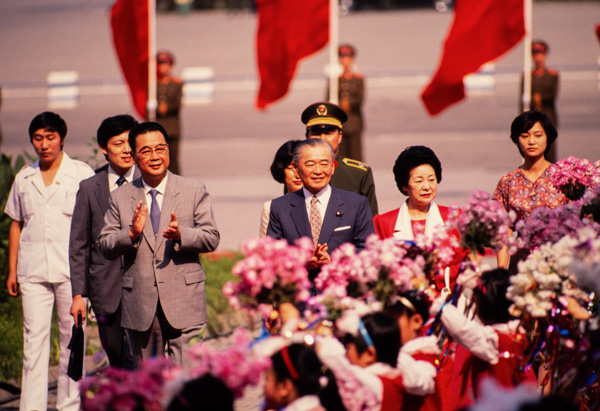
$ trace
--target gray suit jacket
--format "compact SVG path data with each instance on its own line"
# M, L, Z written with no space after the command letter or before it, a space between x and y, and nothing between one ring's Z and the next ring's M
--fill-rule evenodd
M200 264L199 253L213 251L218 245L220 239L213 214L210 198L204 184L169 172L161 212L158 234L155 239L149 214L143 232L133 244L129 237L129 229L134 211L139 201L146 202L141 178L123 186L111 193L109 209L105 217L105 225L98 239L98 245L105 257L112 259L123 256L124 270L122 281L122 327L143 332L151 327L159 300L168 322L178 330L202 324L207 321L205 289L205 274ZM172 211L176 214L180 226L181 241L166 240L161 233L168 227Z
M72 218L69 248L69 261L71 277L72 295L81 295L90 299L95 314L112 314L118 309L121 298L121 287L122 269L121 260L107 260L95 245L95 241L98 237L104 225L104 217L109 205L110 190L108 180L108 164L98 170L96 175L85 180L80 183ZM137 168L133 178L138 178L140 174Z

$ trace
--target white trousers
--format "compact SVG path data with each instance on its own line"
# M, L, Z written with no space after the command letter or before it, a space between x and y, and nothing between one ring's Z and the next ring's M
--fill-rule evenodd
M20 403L20 411L30 411L34 410L43 411L47 410L48 378L49 367L51 322L54 302L56 302L59 329L60 349L56 408L60 411L75 411L79 409L80 400L77 382L68 377L67 372L70 351L67 347L71 337L72 327L74 323L70 310L72 299L70 281L60 283L26 283L20 284L22 299L24 323L24 349L22 383L22 391Z

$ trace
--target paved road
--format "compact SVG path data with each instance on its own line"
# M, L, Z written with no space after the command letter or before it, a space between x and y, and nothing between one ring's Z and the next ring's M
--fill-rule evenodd
M426 114L418 95L435 69L443 39L453 16L430 10L403 11L358 13L341 18L341 39L357 45L359 69L367 75L365 160L373 167L381 212L394 208L403 199L394 184L391 168L397 155L407 145L424 144L433 148L441 159L445 171L438 195L439 203L463 202L474 188L492 191L501 175L519 165L520 156L508 138L508 128L517 111L517 89L523 51L520 45L496 62L496 87L492 95L472 96L433 119ZM184 107L183 111L182 174L205 181L212 195L217 222L222 234L220 249L237 249L246 237L257 235L262 202L281 194L281 187L271 179L267 169L278 146L285 140L304 136L299 114L305 106L324 97L323 67L328 56L323 51L302 62L289 95L265 112L254 111L253 102L257 88L253 46L256 18L252 13L205 12L182 16L171 14L158 16L158 47L172 49L177 57L176 70L189 66L214 66L216 91L212 105ZM50 70L78 70L83 93L76 109L60 111L70 127L66 148L68 153L87 160L92 137L102 118L131 110L112 48L108 24L109 0L48 0L42 5L36 0L0 3L0 56L0 83L4 89L0 123L3 134L2 151L14 154L32 150L25 130L32 116L46 109L45 78ZM600 46L592 33L600 13L600 2L549 3L535 3L533 35L547 40L552 47L548 63L561 71L559 156L573 155L594 160L600 159L600 93L598 89L598 58Z

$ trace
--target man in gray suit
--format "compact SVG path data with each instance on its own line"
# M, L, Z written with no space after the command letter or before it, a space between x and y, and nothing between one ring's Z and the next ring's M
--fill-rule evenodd
M134 127L129 134L129 143L142 177L118 189L111 194L104 227L98 239L98 246L108 259L123 257L124 271L122 281L122 325L126 330L136 363L155 354L162 355L166 347L171 360L181 365L187 353L188 342L195 337L201 336L207 321L205 286L205 274L199 261L199 253L213 251L217 246L220 238L213 215L210 197L203 183L176 175L167 171L169 164L169 152L166 132L158 123L146 122Z
M101 343L112 367L133 368L128 346L124 343L125 337L121 322L121 287L122 269L121 260L107 260L94 244L104 225L104 217L107 210L110 192L138 177L128 141L129 130L139 123L129 115L118 115L104 120L97 131L97 139L99 150L104 154L109 163L97 170L96 175L80 183L72 218L69 248L69 260L73 300L71 310L76 324L79 313L85 321L86 315L86 304L84 298L89 298L98 322L98 330Z

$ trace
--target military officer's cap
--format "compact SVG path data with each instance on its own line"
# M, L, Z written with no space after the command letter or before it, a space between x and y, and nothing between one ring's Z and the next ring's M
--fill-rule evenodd
M323 126L332 125L341 129L343 124L347 119L346 113L337 105L327 102L317 102L307 107L303 112L301 116L301 120L306 125L307 129L317 126Z
M356 51L354 47L348 44L342 44L344 45L340 45L338 49L338 53L339 57L347 56L354 57L356 53Z

